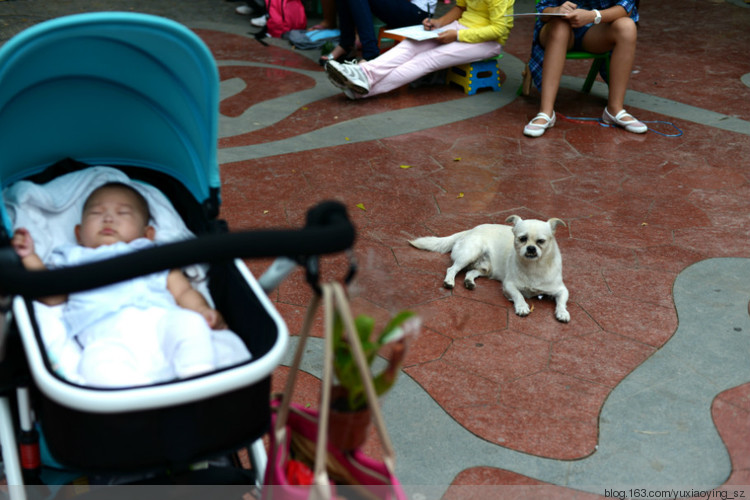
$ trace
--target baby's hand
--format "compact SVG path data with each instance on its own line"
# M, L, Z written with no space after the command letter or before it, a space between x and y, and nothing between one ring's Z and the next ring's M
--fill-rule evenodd
M205 319L207 323L212 329L217 330L227 329L227 325L223 317L219 311L209 308L207 308L201 312Z
M24 228L18 228L15 232L11 241L11 245L19 256L19 257L23 258L28 256L34 254L35 250L33 240L28 230Z

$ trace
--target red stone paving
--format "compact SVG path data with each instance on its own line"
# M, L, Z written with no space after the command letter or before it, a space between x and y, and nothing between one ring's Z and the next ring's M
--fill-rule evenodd
M460 424L483 439L519 451L549 458L579 459L593 452L598 435L597 416L611 389L670 339L679 324L670 291L675 278L686 266L710 257L750 257L750 141L747 136L632 108L638 118L673 122L684 134L678 137L632 134L574 118L600 116L604 101L564 88L556 104L562 120L541 139L523 138L521 128L537 112L538 93L473 119L390 138L222 165L223 214L232 228L301 227L306 209L324 199L337 199L346 205L359 235L354 249L361 268L351 291L357 312L374 314L381 322L397 309L412 308L424 317L424 331L407 359L405 370ZM750 10L710 1L668 0L642 4L638 54L630 88L637 91L748 120L750 90L739 82L740 76L749 72ZM568 226L557 229L570 296L571 324L556 323L551 301L532 301L535 311L527 318L516 318L498 283L480 279L476 290L441 288L449 257L411 249L406 240L425 234L448 234L485 222L502 223L509 214L540 218L560 217ZM403 89L377 99L352 102L339 95L305 105L273 127L221 140L221 147L254 144L292 137L344 120L418 105L467 98L456 88ZM222 114L235 117L260 100L310 87L311 78L293 71L221 64L221 79L242 78L249 88L222 103ZM717 396L712 412L733 460L731 484L750 484L748 385ZM233 35L199 30L219 61L242 60L313 71L321 68L298 54ZM295 273L270 295L293 333L298 330L310 292L300 271ZM470 469L456 478L455 484L538 484L533 480L495 469ZM522 60L528 55L531 23L518 21L505 49ZM347 262L337 256L322 259L325 277L343 277ZM566 74L585 76L587 63L570 62ZM570 490L552 485L548 497L570 498ZM719 30L694 29L697 21L723 27ZM261 273L267 262L250 262L253 271ZM673 133L667 124L653 124L659 131Z

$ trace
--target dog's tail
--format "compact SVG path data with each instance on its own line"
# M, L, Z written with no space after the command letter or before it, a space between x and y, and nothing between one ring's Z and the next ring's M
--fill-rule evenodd
M442 253L447 253L451 251L455 243L466 231L464 231L445 237L436 237L432 236L422 237L408 241L411 245L419 249Z

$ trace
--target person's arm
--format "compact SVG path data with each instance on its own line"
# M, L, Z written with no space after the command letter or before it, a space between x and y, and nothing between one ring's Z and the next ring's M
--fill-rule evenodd
M465 10L466 8L455 5L445 14L439 18L435 19L427 18L423 20L423 25L426 30L431 31L429 30L437 29L441 27L451 23L456 20L459 19Z
M33 239L27 229L23 228L18 228L15 232L11 240L11 245L20 258L25 269L33 271L40 270L46 270L46 267L41 259L36 253ZM54 295L56 296L40 297L38 300L46 305L53 306L61 304L67 301L67 295Z
M569 1L564 1L561 5L557 6L545 6L544 4L549 2L541 2L537 7L542 9L541 12L543 14L572 14L577 8L577 4L573 2ZM552 19L552 16L542 16L541 21L545 23Z
M227 325L221 313L210 306L202 295L192 287L189 281L180 270L175 269L169 272L167 280L167 287L170 292L179 306L197 312L203 316L210 327L214 329L226 329Z
M488 17L486 25L474 27L467 25L468 29L460 30L457 34L457 40L466 43L479 43L491 41L496 41L504 44L513 26L513 17L509 17L513 12L514 0L491 0L487 2L488 11ZM467 20L469 20L467 11Z
M593 10L577 9L570 13L566 17L573 28L578 28L594 22L596 15ZM620 5L615 5L615 6L605 9L599 11L602 18L600 22L603 23L610 23L619 18L627 16L628 12Z

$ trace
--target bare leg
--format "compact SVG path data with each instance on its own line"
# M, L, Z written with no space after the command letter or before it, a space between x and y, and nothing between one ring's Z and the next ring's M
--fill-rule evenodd
M594 26L585 33L582 42L582 48L590 52L601 53L612 51L609 75L609 92L607 108L611 115L617 115L624 107L624 100L630 75L635 57L637 34L637 27L631 18L622 17L609 24ZM634 120L631 116L626 121Z
M573 46L574 40L572 29L567 21L559 19L551 19L542 29L540 33L540 43L545 49L543 66L540 111L551 117L554 110L554 103L558 92L567 52ZM545 120L534 120L533 123L543 124Z

